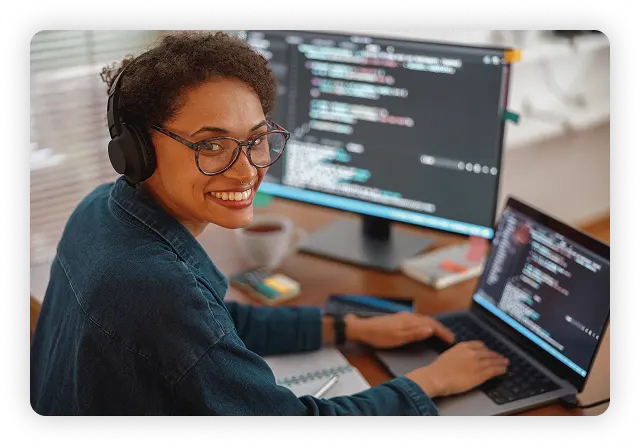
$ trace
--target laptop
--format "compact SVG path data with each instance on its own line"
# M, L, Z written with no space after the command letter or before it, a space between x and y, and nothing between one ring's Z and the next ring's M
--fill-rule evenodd
M609 246L513 198L509 198L496 230L483 272L473 295L471 307L466 310L439 314L434 316L456 334L456 341L481 340L491 349L511 359L507 373L463 394L433 399L441 415L498 415L514 413L547 404L582 391L609 321L610 305L610 261ZM396 349L374 351L378 358L394 376L400 376L430 363L449 346L438 338L431 339Z

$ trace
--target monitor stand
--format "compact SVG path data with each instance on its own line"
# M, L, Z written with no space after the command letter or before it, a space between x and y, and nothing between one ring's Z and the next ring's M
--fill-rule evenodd
M434 241L428 237L417 235L391 227L391 220L370 216L364 216L359 220L339 218L319 231L312 234L306 239L300 247L301 251L349 263L390 272L397 272L402 261L415 255L432 246Z

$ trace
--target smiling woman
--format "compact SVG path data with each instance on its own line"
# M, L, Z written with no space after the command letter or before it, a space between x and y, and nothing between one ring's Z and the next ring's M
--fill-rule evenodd
M228 228L237 228L248 225L253 215L251 202L235 201L235 192L242 193L253 188L254 195L264 176L265 170L270 164L268 141L273 143L274 163L284 149L288 132L268 121L267 116L274 106L276 87L275 79L265 61L240 41L222 33L214 34L185 33L167 36L159 46L135 58L125 59L120 67L106 67L102 74L111 92L119 75L123 73L118 92L117 105L120 120L139 129L145 145L153 145L145 171L142 175L129 175L130 182L138 183L145 179L143 186L159 204L186 226L194 235L198 235L209 222ZM225 206L212 193L234 192L233 206ZM116 158L126 158L126 148L115 154ZM245 153L242 144L237 138L247 140ZM269 132L274 132L282 140L277 142ZM261 158L262 164L255 163L256 154ZM115 157L110 147L112 161Z
M69 219L57 249L31 348L31 405L38 414L219 414L246 415L437 414L430 396L462 392L506 370L505 360L478 343L456 345L431 365L356 395L325 400L309 396L297 397L288 389L277 385L273 374L261 356L320 349L322 342L353 340L389 348L435 335L451 343L454 335L432 318L407 313L364 319L351 315L331 317L312 307L258 308L224 301L228 283L196 239L209 223L232 229L247 226L253 218L253 200L268 168L285 153L289 132L268 118L275 102L276 83L265 59L242 42L222 33L181 33L167 36L144 54L103 70L109 93L107 116L111 140L107 149L114 169L122 175L116 182L99 186L80 203Z

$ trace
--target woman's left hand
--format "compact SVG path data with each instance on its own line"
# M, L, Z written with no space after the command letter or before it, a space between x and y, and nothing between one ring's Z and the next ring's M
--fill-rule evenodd
M408 343L425 339L435 335L449 343L454 342L454 334L442 324L431 317L407 312L402 312L393 314L367 318L359 318L351 313L345 317L347 339L365 343L377 348L389 348L398 347Z

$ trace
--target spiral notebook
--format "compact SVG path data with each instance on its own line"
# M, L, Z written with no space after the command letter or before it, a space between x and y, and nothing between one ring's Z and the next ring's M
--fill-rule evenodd
M341 379L322 398L328 398L355 394L371 387L357 369L350 365L344 356L336 348L324 348L314 352L264 357L265 360L275 375L277 384L289 388L296 396L313 395L334 374L338 374Z

